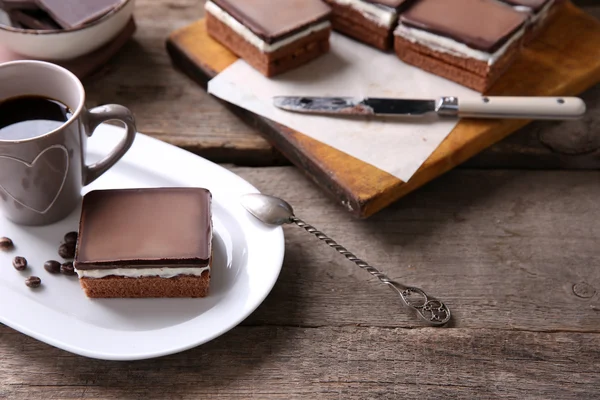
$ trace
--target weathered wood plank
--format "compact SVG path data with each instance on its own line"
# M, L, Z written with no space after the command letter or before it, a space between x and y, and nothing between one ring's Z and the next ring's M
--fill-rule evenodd
M420 287L443 300L453 309L455 326L474 328L512 328L538 330L600 331L600 269L600 225L596 223L600 218L597 200L600 196L600 172L500 171L455 170L366 221L357 221L333 204L297 170L289 167L262 169L238 168L232 169L264 192L288 199L300 217L327 233L358 255L399 281ZM405 314L393 292L299 228L290 226L286 228L286 258L279 280L266 302L247 320L247 324L268 324L312 326L358 324L373 326L413 326L417 322Z
M266 142L253 128L246 125L210 96L173 68L164 48L164 42L169 33L200 18L203 13L202 8L196 0L138 0L136 11L138 30L134 39L98 76L89 78L85 83L88 93L88 104L92 106L104 103L122 103L133 110L137 118L140 131L189 150L217 162L234 163L240 165L280 165L288 162ZM473 167L550 168L566 166L573 167L598 168L598 157L590 154L568 156L552 151L538 139L538 130L542 131L553 123L539 123L527 128L493 147L467 165ZM600 16L600 7L595 0L575 0L576 4L583 6L593 15ZM568 137L580 133L575 124L565 124L563 134ZM597 107L592 114L596 125L600 114Z
M210 343L183 353L153 360L120 363L86 359L50 347L4 327L0 327L0 377L0 398L21 399L154 399L251 398L288 399L305 398L334 399L463 398L508 399L596 399L600 390L600 343L598 334L513 332L504 330L452 329L399 329L352 327L331 328L257 327L239 327Z

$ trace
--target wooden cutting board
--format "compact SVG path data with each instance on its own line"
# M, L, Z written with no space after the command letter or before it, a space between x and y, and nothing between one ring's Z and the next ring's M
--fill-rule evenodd
M228 103L224 103L247 122L260 130L273 145L337 201L353 214L362 218L370 216L410 192L449 170L530 122L523 120L483 120L463 119L408 182L403 182L387 173L296 131ZM562 96L575 95L600 82L600 22L567 1L544 32L522 52L517 60L488 94L493 95ZM167 40L167 49L175 65L204 87L208 81L239 58L208 36L203 19L193 24L173 32Z

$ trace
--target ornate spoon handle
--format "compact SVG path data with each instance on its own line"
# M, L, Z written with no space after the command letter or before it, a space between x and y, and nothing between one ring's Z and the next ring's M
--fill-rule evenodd
M381 282L389 286L398 293L403 301L404 305L415 311L423 320L432 325L442 325L448 322L451 317L451 313L444 303L434 298L429 297L422 289L415 287L409 287L392 280L386 275L357 257L352 253L332 239L320 231L293 215L289 220L321 240L361 268L378 278Z

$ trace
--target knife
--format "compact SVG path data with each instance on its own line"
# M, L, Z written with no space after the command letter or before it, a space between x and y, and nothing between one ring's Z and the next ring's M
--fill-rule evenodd
M273 102L276 107L289 111L314 114L367 116L423 116L429 114L436 114L443 116L482 118L539 119L555 120L574 119L580 118L585 114L586 106L581 98L573 97L505 97L501 96L475 97L460 99L456 97L442 97L436 100L381 98L325 97L308 97L278 96L273 98Z

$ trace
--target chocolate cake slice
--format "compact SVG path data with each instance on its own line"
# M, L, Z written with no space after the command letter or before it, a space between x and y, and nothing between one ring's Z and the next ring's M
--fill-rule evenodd
M287 71L309 62L328 51L331 26L329 20L331 9L319 0L212 0L205 3L207 31L209 35L240 57L264 75L270 77Z
M395 50L399 58L408 63L481 92L485 92L504 72L514 60L521 46L527 16L509 6L494 0L420 0L400 15L399 24L395 31Z
M393 44L393 31L397 24L398 16L399 12L409 5L411 0L324 0L332 7L332 25L334 29L355 39L382 50L386 51L391 49Z
M154 188L148 189L93 190L84 197L74 266L80 279L80 283L87 296L94 298L177 297L203 297L208 294L212 251L211 193L207 189L195 188Z

